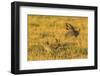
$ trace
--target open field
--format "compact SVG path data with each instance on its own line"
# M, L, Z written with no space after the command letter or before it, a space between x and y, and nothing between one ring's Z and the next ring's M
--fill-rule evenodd
M50 16L34 15L28 15L28 59L29 61L38 60L48 60L71 59L76 59L87 58L88 56L88 18L86 17L82 17L66 16ZM74 27L72 28L70 28L72 27L66 24L70 24ZM75 32L76 30L76 34Z

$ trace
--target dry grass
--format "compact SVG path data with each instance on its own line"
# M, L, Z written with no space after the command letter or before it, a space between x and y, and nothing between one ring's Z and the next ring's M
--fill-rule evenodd
M35 15L28 15L28 60L47 60L64 59L74 59L87 58L88 56L88 42L87 44L88 40L88 18L86 17L81 17L65 16L66 17L62 16L45 16L39 15L41 16ZM80 33L78 37L73 36L69 36L67 35L66 37L66 33L68 32L65 28L65 23L69 23L73 25L75 26L73 27L80 28Z

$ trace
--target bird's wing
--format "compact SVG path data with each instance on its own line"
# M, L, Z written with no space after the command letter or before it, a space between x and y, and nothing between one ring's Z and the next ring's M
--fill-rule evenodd
M74 30L76 29L72 26L74 25L69 24L70 28L73 30Z
M69 30L69 27L67 23L66 25L66 29Z

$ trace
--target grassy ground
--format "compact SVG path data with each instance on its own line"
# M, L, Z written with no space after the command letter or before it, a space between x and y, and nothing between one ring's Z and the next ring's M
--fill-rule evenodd
M36 60L47 60L64 59L76 59L87 58L88 56L88 42L87 44L88 40L88 18L86 17L81 17L65 16L66 17L62 16L45 16L39 15L41 16L35 15L28 15L28 59L29 61ZM78 37L67 35L65 34L69 31L65 29L67 28L66 27L65 24L68 23L72 24L75 27L76 31L79 27L80 29L80 35L79 33Z

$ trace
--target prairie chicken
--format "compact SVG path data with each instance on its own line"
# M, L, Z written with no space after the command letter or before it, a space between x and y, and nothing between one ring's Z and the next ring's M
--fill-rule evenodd
M75 36L73 37L78 37L80 33L80 29L79 28L77 29L72 25L68 23L66 23L66 29L68 32L67 31L66 35Z

